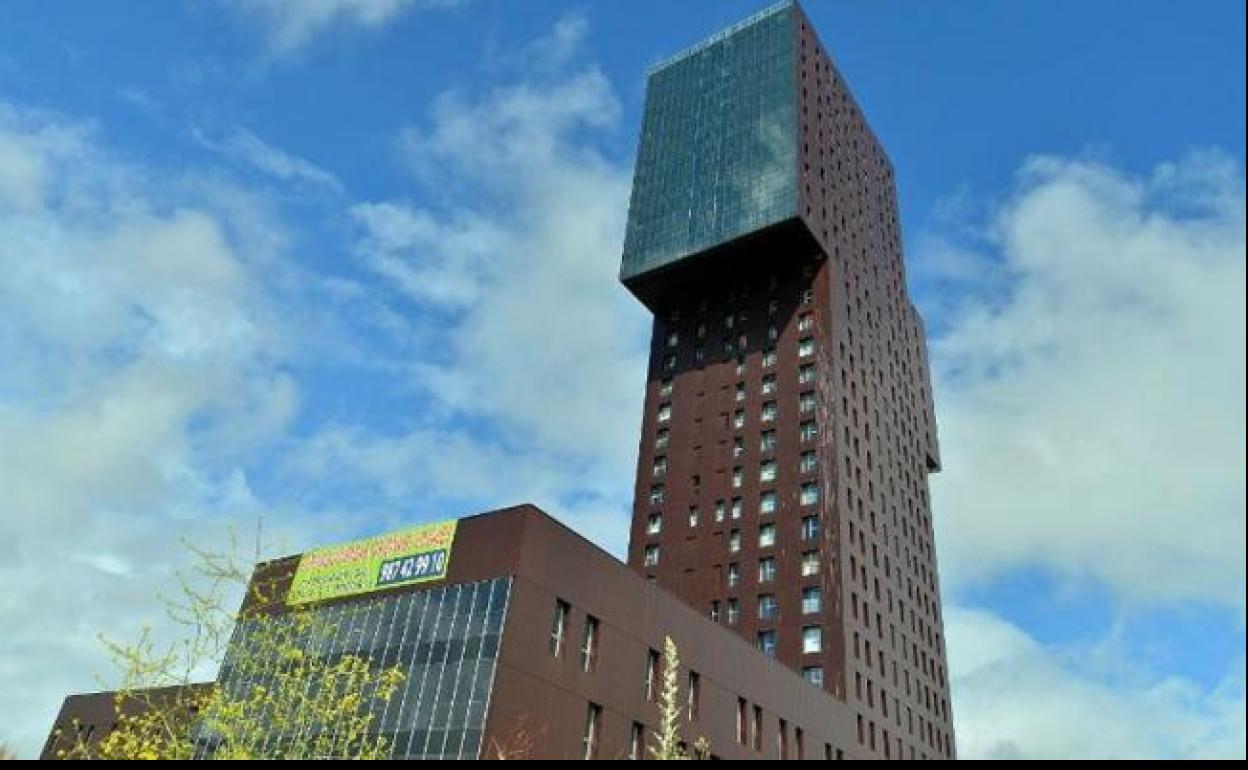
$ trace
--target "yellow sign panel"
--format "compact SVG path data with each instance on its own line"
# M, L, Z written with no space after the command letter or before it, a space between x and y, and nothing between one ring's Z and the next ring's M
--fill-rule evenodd
M296 605L373 592L393 587L442 579L447 575L457 523L457 519L431 524L418 526L349 543L317 549L302 555L286 600L287 605Z

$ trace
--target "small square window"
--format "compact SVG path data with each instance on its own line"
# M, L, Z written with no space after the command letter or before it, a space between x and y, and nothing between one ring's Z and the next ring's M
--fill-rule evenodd
M801 558L801 576L806 577L813 576L819 574L820 570L820 561L818 551L804 551Z
M758 616L760 620L774 620L778 615L779 606L775 596L770 594L763 594L758 597Z
M649 515L647 522L646 531L649 535L659 534L662 529L662 518L661 514L654 513Z
M762 463L760 467L760 481L764 483L775 482L777 473L777 463L773 460L769 460Z
M763 548L774 546L776 541L776 527L772 524L765 524L760 527L759 534L759 546Z
M776 655L777 647L777 633L773 630L766 630L758 633L758 647L765 655L773 657Z
M801 486L800 497L800 501L802 505L813 505L819 501L819 486L815 483L806 483Z
M765 583L773 581L776 577L777 573L777 563L775 558L771 557L767 557L759 560L759 583Z
M821 588L817 587L807 587L802 590L801 599L802 614L815 614L822 611L822 595Z
M776 392L777 386L777 380L775 374L768 374L763 377L761 381L761 393L764 395L770 395Z
M815 343L813 338L804 338L798 342L798 355L801 357L807 357L813 355L815 351Z
M809 626L803 628L802 635L802 650L804 654L812 654L821 652L823 639L822 628L818 626Z
M773 401L763 403L761 414L761 420L766 423L773 422L777 419L778 413L778 404Z

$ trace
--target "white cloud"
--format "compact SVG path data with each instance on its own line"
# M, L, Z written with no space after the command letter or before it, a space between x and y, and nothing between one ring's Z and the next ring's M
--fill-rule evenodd
M0 148L17 148L23 163L0 162L0 255L0 497L0 583L9 589L0 593L0 680L6 693L6 732L29 754L40 745L63 694L96 687L92 674L109 674L97 633L128 639L144 621L160 620L153 589L167 586L183 555L177 540L185 535L205 544L221 542L226 523L257 515L258 505L246 491L245 458L284 431L298 405L295 384L273 364L283 351L265 288L242 245L263 242L253 224L240 227L203 196L110 157L89 125L52 114L0 104Z
M1245 748L1243 660L1230 669L1224 683L1211 692L1182 677L1150 673L1121 675L1125 655L1112 644L1099 654L1118 663L1109 670L1096 664L1097 655L1041 645L1019 628L980 610L951 607L945 612L955 721L959 755L963 759L1133 759L1244 758Z
M192 133L195 140L209 149L277 180L340 192L342 187L338 179L330 172L303 158L298 157L270 144L246 129L236 127L220 136L214 136L201 129L195 129Z
M229 4L245 14L257 19L265 26L271 51L277 55L290 54L304 47L320 34L337 25L348 25L368 29L377 29L413 9L447 7L461 4L464 0L228 0Z
M966 292L956 313L937 321L933 352L945 470L932 480L945 577L961 580L987 578L1019 566L1042 566L1070 580L1101 580L1122 598L1148 602L1204 600L1243 608L1245 578L1244 413L1245 222L1242 171L1220 156L1205 154L1137 178L1094 162L1035 157L1025 165L1016 190L969 246L961 237L940 254L942 289Z

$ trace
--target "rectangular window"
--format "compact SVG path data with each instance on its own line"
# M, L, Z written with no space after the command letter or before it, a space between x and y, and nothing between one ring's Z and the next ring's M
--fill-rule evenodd
M643 725L637 721L632 723L629 747L629 760L640 760L644 758L644 738L645 730Z
M661 505L665 500L665 487L662 485L655 485L651 487L649 494L649 500L651 505Z
M583 759L592 761L597 755L599 731L600 727L602 707L592 702L588 704L584 736L583 738L584 750Z
M656 434L655 445L656 450L665 450L670 444L670 430L663 428L658 430Z
M674 331L668 333L666 340L667 348L677 348L679 341L679 334Z
M662 527L662 514L655 513L648 516L646 527L646 533L650 535L660 534Z
M799 470L803 474L813 473L817 470L818 464L817 452L813 451L802 452L800 459L800 466Z
M669 397L673 391L673 381L669 378L661 380L659 390L659 397L664 398Z
M764 492L760 495L759 512L763 515L774 514L777 509L777 496L775 492L770 491Z
M736 553L740 551L741 547L741 535L739 530L734 529L730 531L728 542L728 549L730 553Z
M728 565L727 574L727 582L729 587L736 587L740 582L740 569L739 564L733 563Z
M665 355L662 366L664 372L671 372L675 370L677 361L677 358L675 354L670 354L666 356Z
M563 644L566 637L568 618L570 607L568 603L557 599L552 622L550 638L550 652L555 657L561 657Z
M818 653L822 651L822 640L823 642L822 628L818 626L808 626L803 628L802 635L802 649L803 653L808 654Z
M660 548L658 544L650 544L645 546L643 559L645 567L654 567L659 563L660 553Z
M746 384L738 382L735 387L735 392L734 399L738 402L743 402L746 398Z
M732 471L732 487L737 490L743 486L743 471L741 467L734 467Z
M739 600L732 598L727 601L727 623L730 625L734 625L738 624L740 617L740 611Z
M810 384L815 381L816 373L816 368L814 364L804 364L799 368L798 375L798 380L799 384Z
M587 615L584 622L580 652L581 656L581 667L583 671L588 672L592 671L596 665L599 630L599 622L597 618Z
M796 759L800 761L805 759L804 734L802 728L796 726L795 734Z
M776 481L777 463L773 460L763 461L760 467L760 482L767 483Z
M764 352L762 358L762 366L766 368L774 367L778 361L778 355L775 349L769 349Z
M817 437L817 424L814 420L801 423L800 428L800 437L801 441L805 442L814 441Z
M802 590L801 598L802 614L814 614L822 611L822 595L821 588L817 587L807 587Z
M712 600L710 611L710 619L714 622L719 622L721 617L721 605L719 600Z
M744 456L745 451L744 440L742 437L738 436L733 439L733 458L738 459Z
M727 502L721 499L716 501L715 508L715 522L722 522L725 518L727 510Z
M803 553L801 559L801 575L804 577L813 576L819 574L820 568L820 561L818 552L812 550Z
M759 631L757 635L759 649L766 655L774 657L776 653L777 641L777 633L773 630Z
M742 429L745 424L745 411L739 409L734 412L733 421L733 427L736 429Z
M764 583L773 581L777 573L777 564L775 558L771 557L767 557L759 560L759 582Z
M801 523L801 536L803 540L813 540L818 538L820 533L820 522L818 516L807 516L802 518Z
M813 329L814 323L813 313L805 313L799 316L798 325L798 329L799 333L805 333L809 332Z
M762 377L761 382L761 393L764 395L769 395L775 393L777 388L777 379L775 374L767 374Z
M800 494L800 503L803 505L813 505L819 501L819 489L818 484L811 482L802 484Z
M760 433L760 451L764 453L769 453L774 452L777 446L777 434L775 430L767 430Z
M802 676L808 683L822 687L824 682L824 672L822 666L807 666L802 669Z
M647 701L652 702L656 699L659 685L660 663L660 655L658 651L651 648L647 653L645 688L645 697Z
M779 719L778 726L779 726L777 738L777 752L779 760L788 760L788 725L787 721L783 719Z
M766 524L759 527L759 548L774 547L776 540L776 528L774 524Z
M775 596L770 594L763 594L758 597L758 614L760 620L774 620L778 615L778 603Z
M668 462L665 456L655 457L652 466L652 475L657 478L664 476L666 474L668 467Z
M687 687L687 707L688 717L691 721L699 719L700 702L700 675L696 672L691 670L688 672Z
M657 422L664 423L670 421L672 412L671 404L666 403L659 406L657 414Z
M753 722L752 726L753 742L753 747L756 752L761 752L763 741L763 715L761 706L755 705L753 708Z
M805 414L814 412L816 407L816 397L814 392L807 392L800 395L799 400L799 409L801 413Z
M745 745L747 741L747 704L745 699L738 697L737 702L736 729L737 740L739 744Z
M699 511L697 507L691 507L689 511L688 522L690 528L696 528L699 523Z
M740 519L743 512L743 504L741 498L733 498L731 505L731 519Z
M778 406L775 401L763 403L761 414L761 420L766 423L776 421L778 414Z
M806 357L814 354L815 348L815 344L814 339L808 337L799 341L798 346L798 353L800 357Z

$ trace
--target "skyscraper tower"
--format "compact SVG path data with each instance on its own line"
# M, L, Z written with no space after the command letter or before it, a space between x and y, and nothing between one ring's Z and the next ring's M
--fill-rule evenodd
M782 1L656 66L650 71L620 279L655 314L629 552L629 564L855 708L860 754L893 758L955 756L927 474L940 468L923 324L906 290L893 172L889 160L798 4Z

